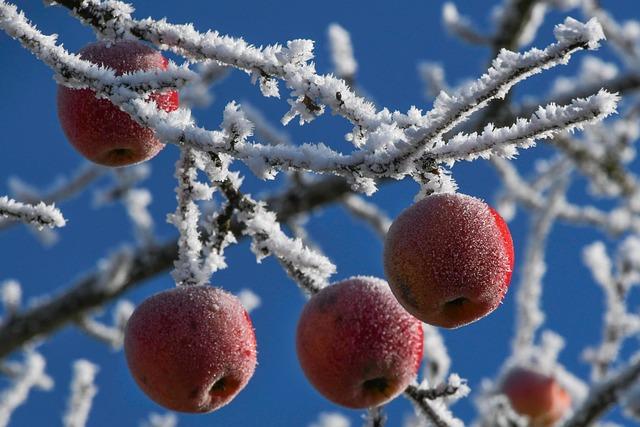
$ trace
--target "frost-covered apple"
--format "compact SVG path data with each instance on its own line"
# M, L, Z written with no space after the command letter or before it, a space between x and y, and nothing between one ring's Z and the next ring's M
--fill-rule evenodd
M93 162L108 166L124 166L148 160L157 154L164 146L155 136L152 130L141 126L108 100L96 98L94 92L89 89L75 89L59 86L57 99L58 115L63 129L69 141L80 153ZM166 69L169 61L157 51L140 42L134 41L105 42L100 41L86 46L79 53L82 58L91 62L114 69L118 75L143 70ZM178 93L174 91L154 93L150 96L164 112L178 109Z
M498 307L508 289L514 263L513 244L509 230L504 221L496 211L479 199L464 194L438 194L427 197L402 212L389 228L384 247L384 269L393 293L408 312L427 323L448 328L455 328L472 322L488 314Z
M507 372L500 384L500 391L507 396L513 409L520 414L529 417L531 427L548 427L553 425L566 414L571 405L571 397L560 385L555 378L525 367L516 367Z
M415 377L421 361L423 349L422 325L419 321L407 313L394 298L386 282L372 277L353 277L327 287L312 297L303 310L297 327L297 355L304 373L315 388L328 399L340 405L351 408L363 408L379 405L392 399L402 392Z
M221 289L205 285L201 286L182 286L159 293L147 299L134 311L127 324L125 335L125 352L128 365L133 377L142 390L154 401L171 410L186 412L210 412L228 403L244 388L253 374L256 363L256 344L254 332L250 318L238 299Z

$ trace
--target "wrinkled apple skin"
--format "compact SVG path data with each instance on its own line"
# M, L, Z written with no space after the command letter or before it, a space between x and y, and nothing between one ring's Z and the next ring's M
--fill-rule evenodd
M170 410L196 413L213 411L228 403L243 389L253 375L256 363L256 341L250 318L236 297L218 288L203 286L181 286L154 295L137 307L127 324L125 335L125 353L130 372L139 386L152 400Z
M402 392L416 376L421 361L423 348L423 334L421 322L410 315L401 307L393 296L386 282L378 278L360 276L348 279L326 287L312 297L303 310L298 324L296 341L298 358L305 374L313 386L328 399L340 405L350 408L364 408L379 405L389 401Z
M155 136L152 130L141 126L107 99L97 99L91 89L72 89L59 85L57 99L58 115L62 128L70 143L85 157L95 163L113 167L124 166L145 161L155 156L164 146ZM79 53L82 58L91 62L114 69L118 75L142 70L167 69L168 60L157 51L140 42L134 41L105 42L100 41L86 46ZM169 112L178 109L178 93L174 91L166 91L151 94L150 98L154 100L162 110Z
M513 243L508 227L498 213L483 201L463 194L438 194L429 196L413 205L401 213L392 224L385 240L383 260L386 277L395 296L407 311L425 323L446 328L456 328L475 321L497 309L508 289L514 263Z

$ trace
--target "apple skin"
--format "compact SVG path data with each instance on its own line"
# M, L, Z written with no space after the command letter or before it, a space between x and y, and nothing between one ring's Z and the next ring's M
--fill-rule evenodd
M513 409L518 413L529 417L531 427L549 427L553 425L565 415L571 406L571 397L553 377L522 367L516 367L507 372L500 384L500 391L507 396Z
M514 264L513 244L508 227L498 213L483 201L464 194L439 194L429 196L406 209L393 222L386 237L384 247L384 268L386 277L396 298L409 313L426 323L447 328L456 328L473 322L495 310L501 302L508 289Z
M95 163L114 167L130 165L147 160L155 156L165 146L155 136L152 130L141 126L107 99L97 99L91 89L73 89L58 85L57 106L59 119L64 132L71 144L85 157ZM105 42L101 41L85 46L79 53L82 58L91 62L114 69L118 75L142 70L167 69L168 60L157 51L140 42L134 41ZM162 110L169 112L178 109L178 93L174 91L154 92L150 96Z
M305 306L298 323L296 345L299 362L308 380L325 397L336 404L355 409L376 406L392 400L404 390L416 376L422 358L423 346L423 332L421 323L402 308L393 296L386 282L378 278L358 276L328 286L312 297Z
M139 386L152 400L170 410L197 413L213 411L228 403L243 389L253 375L256 363L256 342L251 320L237 297L222 290L208 285L182 286L153 295L137 307L127 323L125 334L125 354L131 374Z

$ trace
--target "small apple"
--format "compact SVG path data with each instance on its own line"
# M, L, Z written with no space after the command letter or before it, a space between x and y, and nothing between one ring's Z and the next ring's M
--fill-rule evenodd
M220 289L206 285L192 286L185 285L153 295L137 307L127 323L125 334L125 354L131 374L141 389L155 402L171 410L186 412L210 412L228 403L244 388L253 374L256 363L256 342L251 320L237 297Z
M358 276L328 286L312 297L303 309L297 328L297 353L302 369L313 386L328 399L340 405L351 408L365 408L379 405L391 400L401 393L416 376L421 361L423 349L423 333L421 323L404 310L393 296L386 282L378 278Z
M384 266L386 277L396 298L408 312L428 324L449 328L456 328L475 321L496 309L506 293L510 282L514 261L513 245L509 229L498 213L483 201L464 194L439 194L429 196L413 205L401 213L391 225L384 244Z
M529 418L531 427L550 427L563 417L571 407L571 396L560 385L555 378L525 367L516 367L507 372L500 384L500 391L507 396L512 407L516 412Z
M97 99L91 89L72 89L59 85L57 99L58 115L63 129L70 143L84 156L93 162L107 166L124 166L141 162L154 157L164 146L155 136L152 130L141 126L107 99ZM157 51L140 42L134 41L105 42L100 41L86 46L79 53L82 58L91 62L114 69L118 75L142 70L167 69L168 60ZM150 96L164 112L178 109L178 94L175 90L158 93L154 93Z

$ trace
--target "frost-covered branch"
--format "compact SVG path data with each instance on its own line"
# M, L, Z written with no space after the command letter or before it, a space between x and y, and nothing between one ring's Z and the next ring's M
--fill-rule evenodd
M418 64L418 72L419 76L424 83L425 89L425 97L428 99L436 98L442 90L447 92L451 91L446 81L445 70L441 64L427 61L423 61Z
M367 201L362 197L355 195L350 195L344 198L343 203L345 207L353 216L362 220L370 226L379 237L384 238L391 224L391 219L374 204Z
M640 241L637 236L630 236L620 243L617 262L618 270L614 275L612 262L607 253L603 242L596 242L584 248L583 255L584 261L591 271L593 278L600 286L604 292L606 305L603 321L603 332L602 343L596 348L590 348L585 351L584 358L592 364L592 379L599 382L605 378L612 363L617 359L624 340L640 331L640 318L637 314L629 313L627 306L627 297L632 286L640 283L638 256L637 254L640 249Z
M430 422L436 427L463 427L464 425L461 420L458 419L453 416L443 402L438 400L430 400L428 396L424 395L422 388L416 385L410 385L405 389L404 394L412 403L419 414Z
M34 225L39 228L49 227L50 228L66 226L66 220L58 209L53 205L48 205L43 202L38 203L37 205L18 202L3 195L0 199L0 219L7 218Z
M443 6L442 11L442 16L444 25L448 32L458 37L462 40L475 44L486 44L490 42L489 37L481 34L473 25L471 21L468 17L460 15L454 3L450 2L446 2Z
M94 382L98 369L97 365L83 359L79 359L74 362L73 367L73 376L71 384L71 395L69 399L66 412L63 418L63 423L64 427L84 427L88 419L89 412L91 408L93 399L97 392L97 388Z
M628 31L625 27L620 25L608 12L601 8L599 1L593 0L581 0L582 11L587 16L596 18L602 23L603 29L607 37L611 42L619 51L621 55L631 66L636 67L640 64L640 44L635 31Z
M554 104L539 108L537 112L529 119L519 119L511 126L507 128L494 128L492 124L487 125L482 133L469 135L459 134L454 137L445 145L441 145L431 150L427 150L426 155L433 157L437 160L452 163L457 160L473 160L479 157L487 158L493 155L509 158L513 157L517 152L517 147L529 147L538 139L545 139L550 138L560 129L571 130L598 121L614 113L619 97L602 90L598 94L585 99L578 99L566 106L558 106Z
M5 319L13 316L21 308L22 302L22 287L18 281L9 279L2 282L0 282L0 298L4 311L3 316Z
M497 19L496 27L497 27L493 42L495 54L502 48L513 50L518 49L520 42L522 33L526 27L530 20L530 16L534 7L541 0L504 0L502 4L494 15Z
M178 421L177 416L173 413L160 414L154 413L150 413L147 420L143 421L140 425L140 427L175 427L178 425Z
M85 163L68 179L59 179L57 183L51 188L44 191L37 190L16 177L10 177L8 184L13 198L20 202L32 204L36 204L40 202L47 204L59 203L72 197L81 192L105 172L106 168L96 165ZM8 219L0 219L0 230L18 222Z
M516 359L521 354L529 353L535 341L535 333L544 320L544 314L541 309L540 302L542 291L542 281L547 268L544 258L546 242L557 213L558 206L564 199L568 177L563 176L550 191L547 205L545 210L536 212L533 221L528 237L522 267L521 280L518 287L515 335L512 345L512 351Z
M14 377L11 385L0 394L0 426L4 427L8 425L12 414L16 408L25 403L32 388L41 383L41 379L45 374L45 368L46 362L43 356L33 351L26 351L24 362L20 368L20 373Z
M382 406L376 406L368 410L365 422L364 427L383 427L386 425L387 417L384 413Z
M77 322L79 327L90 336L103 342L116 350L122 348L124 341L124 335L126 324L129 318L134 311L134 307L132 303L126 300L119 300L113 311L113 316L112 325L108 325L99 321L88 315L83 317Z
M425 364L423 370L423 378L427 380L429 384L439 384L443 382L448 375L451 362L447 349L442 336L436 327L423 323L424 348L429 350L424 354Z
M428 144L438 141L443 135L494 99L503 97L514 84L534 74L567 61L571 53L584 48L596 48L603 36L600 26L593 20L585 24L568 18L565 23L557 26L554 32L558 41L543 50L533 49L523 54L504 51L494 60L493 65L482 78L453 95L441 94L436 100L434 109L425 115L413 109L406 115L382 111L371 126L365 126L369 131L363 144L364 149L345 157L323 145L306 144L299 147L270 147L242 142L232 146L228 146L225 132L209 132L194 125L188 113L181 111L169 113L159 111L155 106L139 99L135 91L122 90L114 95L103 89L104 83L97 77L88 78L86 74L64 76L66 80L79 79L126 111L142 124L153 128L163 142L186 143L198 149L212 153L226 153L244 161L261 177L272 177L272 169L296 169L311 170L322 173L338 173L356 181L365 192L373 192L373 183L366 178L390 176L399 178L407 174ZM48 58L42 51L65 51L60 47L42 40L34 46L20 38L24 45L38 55ZM0 25L15 36L15 25L4 20ZM36 33L46 39L25 21L18 28ZM76 63L91 69L92 65L76 59ZM329 98L335 103L337 93L333 90ZM340 105L345 104L344 94L340 93ZM613 99L607 99L607 106L613 107ZM602 94L592 99L603 101ZM578 103L577 107L594 107Z
M71 54L57 44L57 35L47 36L38 31L15 6L4 0L0 0L0 27L10 36L19 40L21 44L54 70L58 79L67 86L79 89L88 87L94 89L98 96L119 98L118 97L132 98L156 90L182 87L188 82L197 78L194 73L185 67L173 67L166 71L142 71L118 76L114 70L82 60L78 55Z
M636 355L631 361L629 365L600 383L594 384L591 388L588 396L575 410L572 416L562 424L562 427L581 427L589 425L605 414L605 412L618 402L623 393L630 387L640 379L640 357Z
M324 412L319 414L317 421L310 424L309 427L350 427L351 424L348 418L341 414L336 412Z
M331 57L336 76L343 79L351 85L353 84L358 65L354 57L350 33L337 23L334 23L329 26L327 31L331 52Z
M155 244L156 240L153 228L154 223L148 207L152 200L152 196L148 189L135 187L139 182L148 178L151 172L150 164L145 163L123 168L114 169L115 183L112 187L103 190L99 190L94 193L94 203L97 207L117 200L121 201L133 226L134 234L139 245L146 246Z
M613 235L618 235L629 231L640 232L640 219L626 208L617 208L608 213L591 206L579 206L563 201L558 209L557 215L558 219L575 225L595 227ZM520 203L529 209L538 211L546 209L546 200L540 193L525 182L510 162L503 159L494 157L492 163L500 175L506 188L516 199Z
M177 240L172 239L162 244L148 248L138 248L131 255L125 277L121 275L118 288L111 286L104 287L104 269L97 268L71 285L60 295L48 298L39 304L17 313L7 322L0 326L0 357L4 357L36 337L51 334L69 323L77 320L78 316L102 305L118 297L128 290L171 268L177 256ZM293 189L273 197L267 199L267 206L276 213L279 221L284 222L297 215L340 200L350 189L345 180L335 177L329 177L310 184L303 189ZM230 231L237 238L242 237L242 227L236 224L231 226Z
M201 267L201 256L203 248L198 222L200 218L200 211L196 203L197 200L211 200L213 188L196 180L197 174L196 155L191 148L183 148L180 158L176 163L176 171L175 176L178 182L176 189L178 205L174 214L169 216L168 220L178 229L180 235L178 241L178 258L175 262L175 269L172 275L177 285L198 285L209 281L209 276L204 274Z
M300 239L291 239L282 232L273 212L268 211L263 203L255 201L248 196L240 193L231 182L227 181L220 184L221 190L229 200L234 202L238 209L237 218L245 226L244 233L253 238L252 250L259 261L269 255L273 254L283 266L290 276L304 290L310 293L315 293L328 284L328 279L335 271L335 266L325 257L304 246Z

